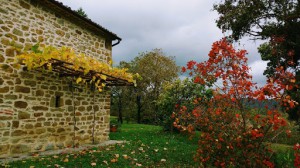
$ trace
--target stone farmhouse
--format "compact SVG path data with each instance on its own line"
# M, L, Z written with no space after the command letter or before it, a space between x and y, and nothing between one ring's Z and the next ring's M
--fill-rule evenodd
M69 8L54 0L0 0L1 4L0 9L0 116L0 158L12 157L20 155L20 154L51 150L102 142L108 140L110 111L110 91L102 92L94 92L81 86L73 86L68 79L54 72L27 71L23 69L17 69L13 66L14 58L18 55L20 51L28 50L34 45L38 43L42 45L51 45L57 47L66 46L74 49L76 53L82 53L103 62L109 62L112 58L112 46L117 44L122 40L118 36L88 19L81 16ZM114 79L117 84L119 79Z

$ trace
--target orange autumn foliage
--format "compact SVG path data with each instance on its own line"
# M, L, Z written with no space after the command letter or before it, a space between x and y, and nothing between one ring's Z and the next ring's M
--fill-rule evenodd
M279 66L276 79L269 79L264 87L260 88L252 81L252 77L249 73L250 69L247 64L246 50L235 50L232 45L225 39L213 43L211 51L209 53L209 60L198 63L191 61L187 63L187 67L181 68L186 71L193 77L195 83L208 86L214 86L214 95L210 100L194 101L195 108L190 112L185 107L181 107L179 111L172 116L175 120L174 125L177 129L188 129L192 134L195 130L190 128L193 126L202 132L199 138L199 146L194 159L200 162L204 167L213 165L217 167L226 167L230 166L237 167L275 167L271 160L271 151L269 147L265 142L278 133L287 123L278 110L277 106L268 106L256 108L254 105L260 102L271 100L286 104L288 108L293 108L297 102L284 95L284 91L297 86L293 85L295 78L292 72L284 71ZM252 115L254 110L257 115ZM221 82L221 85L216 84Z

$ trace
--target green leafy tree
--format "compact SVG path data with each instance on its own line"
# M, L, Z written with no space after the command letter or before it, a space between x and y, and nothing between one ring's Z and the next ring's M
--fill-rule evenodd
M292 71L296 77L296 87L288 91L294 100L300 100L300 92L299 87L300 81L300 68L299 66L300 60L300 7L299 0L278 0L274 1L266 0L224 0L219 3L214 5L214 9L219 13L219 17L216 22L218 27L222 29L224 32L228 31L231 33L230 38L234 40L238 40L244 36L248 36L254 39L260 39L268 41L259 47L259 51L263 60L268 61L268 66L264 73L268 77L277 78L276 73L276 68L283 67L284 70ZM299 106L292 109L287 110L290 115L290 118L299 121L300 112Z
M136 112L136 118L138 123L158 123L159 119L158 114L158 107L156 103L159 96L162 91L162 86L164 82L168 81L172 81L178 77L179 68L175 62L174 57L170 56L166 56L161 49L153 49L152 51L140 53L135 59L130 62L122 62L123 66L129 69L128 71L132 73L139 73L142 79L137 81L137 87L126 88L126 91L122 90L122 94L126 94L124 104L122 107L126 108L126 107L130 106L130 110ZM114 95L113 99L117 98Z
M140 101L144 101L144 105L146 103L148 107L145 110L144 116L149 118L148 119L150 121L158 122L158 106L155 104L162 90L162 84L167 81L171 81L178 77L179 68L176 64L174 58L170 56L166 56L161 49L155 49L149 52L140 53L138 57L135 59L137 67L136 67L136 73L139 73L142 77L144 79L138 82L137 94L137 104L138 106ZM138 115L139 117L142 111L138 110ZM145 117L143 120L147 120Z
M178 112L179 108L179 107L183 106L187 107L187 109L190 113L195 107L195 100L198 101L202 101L199 99L207 99L211 98L212 94L212 90L210 89L205 89L205 86L201 85L197 83L194 83L192 79L187 78L183 80L179 79L173 82L165 82L163 86L163 90L158 99L157 104L159 108L159 117L161 122L160 123L166 131L173 131L173 126L174 118L171 117L174 112Z
M123 120L124 116L128 123L129 121L129 119L132 118L132 108L127 108L130 107L134 107L134 104L132 100L132 96L130 95L134 94L134 88L131 86L113 86L111 90L112 97L111 101L112 106L111 107L112 109L111 114L117 116L118 116L118 122L121 124L123 124ZM131 64L126 62L122 61L118 67L121 68L127 68L127 69L131 68ZM123 115L123 112L125 112L125 115Z
M118 118L118 122L121 124L123 124L123 119L124 117L126 121L129 122L133 115L132 108L128 108L130 107L134 107L133 101L131 100L132 98L131 94L133 93L131 86L113 86L111 90L112 97L111 108L112 108L111 115L117 116Z

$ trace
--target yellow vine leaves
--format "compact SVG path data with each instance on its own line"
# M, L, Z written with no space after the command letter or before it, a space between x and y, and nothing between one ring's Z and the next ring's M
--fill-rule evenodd
M76 54L72 48L66 47L56 48L52 46L46 46L40 50L38 44L32 47L31 52L25 52L21 54L16 56L16 67L21 68L20 64L25 65L29 71L30 70L41 68L44 68L51 71L53 70L53 60L61 61L62 63L66 63L67 68L76 71L80 71L84 73L81 75L74 75L76 78L76 83L89 84L94 84L98 91L101 92L105 86L108 79L109 78L119 79L128 83L134 84L136 87L136 79L140 78L139 74L134 74L128 73L126 68L116 68L111 66L111 62L107 63L99 61L92 57L87 56L83 54ZM91 74L89 79L83 78L85 76L89 73Z

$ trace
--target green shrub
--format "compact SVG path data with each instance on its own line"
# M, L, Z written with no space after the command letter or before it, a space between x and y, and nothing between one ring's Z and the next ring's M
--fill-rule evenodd
M206 98L211 98L212 94L212 90L206 90L204 86L193 82L192 79L187 78L184 80L179 80L179 79L173 82L168 82L164 83L162 93L161 93L157 102L159 113L158 111L160 121L160 125L163 126L164 130L167 131L173 130L173 124L174 120L171 117L173 112L178 111L180 106L186 106L189 111L191 112L195 107L195 99L198 99L200 101L201 98L205 99Z

